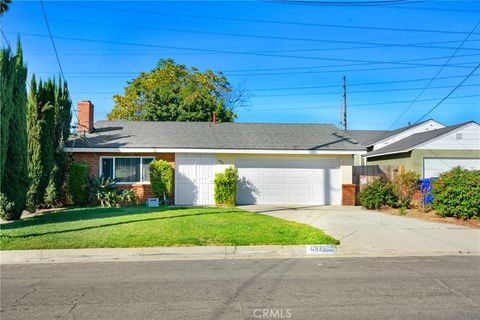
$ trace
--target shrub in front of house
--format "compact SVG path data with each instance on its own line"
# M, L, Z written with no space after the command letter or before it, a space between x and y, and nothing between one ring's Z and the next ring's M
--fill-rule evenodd
M397 200L395 206L402 208L410 208L412 205L412 201L416 192L418 191L420 175L418 173L410 171L406 171L399 174L395 177L392 183L393 189L394 194Z
M393 186L391 181L385 178L379 178L365 186L364 190L359 193L360 204L364 207L368 209L373 209L377 210L383 207L396 205L395 204L397 200L395 196Z
M168 202L167 201L167 196L171 196L173 189L173 169L170 163L164 160L155 160L150 163L150 182L154 193L158 198L163 199L164 203Z
M138 204L138 197L134 189L126 189L122 191L120 195L121 202L123 205L127 205L129 206Z
M88 180L88 165L83 163L74 163L70 166L69 177L69 189L73 204L76 205L83 205L87 203L87 190L86 188Z
M216 205L221 206L235 207L236 203L236 191L238 176L238 169L231 167L225 169L225 171L221 173L217 173L215 176L214 189L214 197Z
M88 203L91 205L99 205L103 207L112 207L116 205L119 200L116 188L116 180L109 177L100 176L102 177L93 176L88 178L87 192L88 194Z
M440 177L432 182L433 203L433 207L439 215L467 219L475 217L480 217L480 170L466 170L458 167L441 174Z
M88 201L90 205L105 207L116 207L122 205L136 205L138 202L138 197L134 189L117 190L116 186L117 180L107 177L100 176L100 177L95 176L89 178L87 189L88 191Z

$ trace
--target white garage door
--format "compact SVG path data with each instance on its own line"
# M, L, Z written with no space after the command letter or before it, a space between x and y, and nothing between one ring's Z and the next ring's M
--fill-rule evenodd
M336 159L307 159L293 158L271 159L237 159L236 163L239 173L239 183L237 189L237 204L308 204L323 205L330 204L339 205L341 201L341 184L340 161Z
M437 177L442 173L450 170L455 167L459 166L465 169L473 170L472 169L480 170L480 158L424 158L424 178Z
M214 200L213 196L214 190L214 172L215 158L206 157L196 158L186 156L184 157L176 155L175 189L175 203L185 205L210 205L214 204Z

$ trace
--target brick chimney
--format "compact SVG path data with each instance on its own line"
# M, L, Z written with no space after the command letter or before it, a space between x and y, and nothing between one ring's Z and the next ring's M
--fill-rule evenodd
M78 117L77 132L80 133L90 133L94 130L93 125L94 105L88 100L84 101L79 101L77 107L78 113Z

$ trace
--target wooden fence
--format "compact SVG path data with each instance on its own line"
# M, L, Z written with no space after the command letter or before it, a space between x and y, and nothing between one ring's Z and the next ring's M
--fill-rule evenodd
M353 166L352 171L352 183L356 185L356 193L357 197L356 201L358 205L358 195L363 188L369 183L381 177L383 177L392 180L396 177L399 172L399 166L393 165L367 165L365 166Z

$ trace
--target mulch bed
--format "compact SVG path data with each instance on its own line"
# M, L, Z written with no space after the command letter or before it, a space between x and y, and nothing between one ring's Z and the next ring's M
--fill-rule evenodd
M428 221L446 223L458 225L465 226L473 228L480 228L480 219L470 219L466 220L449 217L442 217L437 215L434 210L427 211L420 209L407 209L406 214L402 215L405 217L415 218ZM384 213L398 216L402 216L399 212L399 209L390 208L386 208L379 211Z

